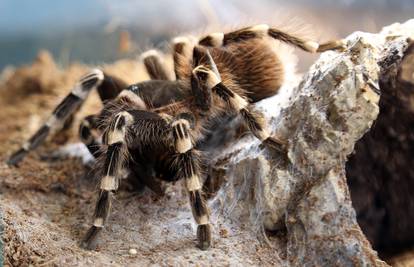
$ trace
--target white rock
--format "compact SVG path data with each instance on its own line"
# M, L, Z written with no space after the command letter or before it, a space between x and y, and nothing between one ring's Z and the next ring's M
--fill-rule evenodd
M137 254L137 250L133 248L130 248L128 252L130 255L136 255Z

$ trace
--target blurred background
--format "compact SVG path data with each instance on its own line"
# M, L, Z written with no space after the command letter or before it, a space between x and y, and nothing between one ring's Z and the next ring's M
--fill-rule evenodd
M414 14L414 0L292 0L288 1L268 0L251 1L247 0L177 0L173 1L161 0L146 1L130 0L117 1L103 0L84 0L61 1L35 0L0 0L0 70L9 65L18 66L32 61L40 49L48 49L60 65L64 66L73 61L80 61L94 64L107 63L122 58L135 56L148 48L154 47L165 49L168 40L175 35L185 33L199 33L208 28L219 28L225 25L235 26L239 24L266 23L275 25L295 23L307 24L316 38L322 40L338 37L343 37L356 30L376 32L386 25L396 21L404 21ZM302 71L312 62L312 58L306 57L301 66Z

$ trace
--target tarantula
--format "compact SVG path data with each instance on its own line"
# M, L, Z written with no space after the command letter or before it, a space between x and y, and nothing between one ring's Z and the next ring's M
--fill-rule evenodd
M132 175L150 188L154 188L155 177L168 182L183 180L188 193L193 215L198 226L197 231L198 247L205 250L211 246L212 227L209 221L209 211L202 189L201 177L202 152L199 148L214 123L221 118L239 116L248 130L266 146L279 149L284 144L268 131L263 114L254 108L253 103L276 94L283 82L283 66L270 40L275 39L313 53L342 47L341 41L334 41L319 45L315 42L302 39L266 25L258 25L226 33L215 33L208 35L196 42L184 37L175 38L173 42L173 53L175 80L170 80L168 71L162 63L160 55L154 52L145 53L142 59L152 80L142 82L129 86L119 79L108 75L97 69L82 77L71 92L55 109L44 125L17 151L8 160L9 165L17 165L28 152L38 147L52 131L56 131L69 121L85 100L91 90L96 88L105 107L97 114L86 117L81 123L79 133L82 140L96 160L100 177L99 194L93 218L93 223L80 244L86 248L92 248L97 235L104 226L110 210L112 196L117 189L124 169L128 170Z

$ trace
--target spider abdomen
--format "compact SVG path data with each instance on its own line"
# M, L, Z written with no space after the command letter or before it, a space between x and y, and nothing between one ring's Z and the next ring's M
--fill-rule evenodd
M275 95L283 83L284 69L281 61L270 45L273 43L265 40L256 40L252 42L235 43L224 48L209 48L210 52L216 64L224 84L239 94L247 96L251 102L256 102L265 98Z

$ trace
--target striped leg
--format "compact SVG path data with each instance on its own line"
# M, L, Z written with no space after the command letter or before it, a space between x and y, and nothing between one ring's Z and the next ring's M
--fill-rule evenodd
M175 163L180 171L178 174L179 178L184 179L186 188L188 192L193 215L195 220L198 225L197 231L198 245L200 249L205 250L209 248L211 244L211 237L212 227L209 221L209 212L207 204L202 193L202 186L200 182L200 169L198 152L193 147L190 129L190 123L188 120L181 118L173 122L172 125L173 134L175 142L175 147L177 154L177 160Z
M16 165L32 150L33 150L43 143L44 141L50 133L59 130L71 116L80 107L92 89L101 84L104 78L104 73L100 70L96 69L81 78L69 95L65 97L61 103L56 107L51 116L46 122L19 150L12 154L7 163L10 165Z
M149 50L141 55L144 64L149 75L152 80L171 80L170 76L165 66L162 58L158 51L154 50Z
M313 53L318 52L322 52L328 50L339 49L343 48L343 43L341 40L337 41L331 41L323 44L319 44L313 41L303 39L292 35L282 31L275 28L272 28L265 24L248 27L242 29L227 33L213 33L199 40L200 45L215 47L224 46L237 42L241 42L252 39L257 38L262 38L268 36L272 38L300 48L305 51Z
M99 232L101 231L109 214L113 192L117 190L122 168L127 158L127 154L126 135L128 126L133 123L133 116L127 112L120 112L113 118L105 135L104 141L107 146L103 171L101 180L100 181L100 190L94 214L94 220L92 225L86 234L81 244L81 246L88 249L92 249L95 245L95 241Z
M65 129L68 128L73 120L73 116L83 103L92 89L96 88L100 97L103 102L113 99L118 96L123 89L126 88L126 83L117 78L104 74L100 69L95 69L80 79L69 95L65 97L61 103L56 107L51 116L43 126L25 143L21 149L12 154L8 161L9 165L16 165L32 150L33 150L43 143L49 134L58 131L64 126Z
M270 136L270 132L267 128L266 122L264 116L261 112L254 110L252 106L245 97L240 95L228 88L221 82L221 78L214 71L202 66L193 69L193 74L198 77L204 77L203 79L199 78L199 80L204 82L207 87L211 89L212 93L217 95L226 102L230 109L241 115L245 124L253 134L256 137L266 145L268 145L278 150L283 150L284 143L276 138Z

